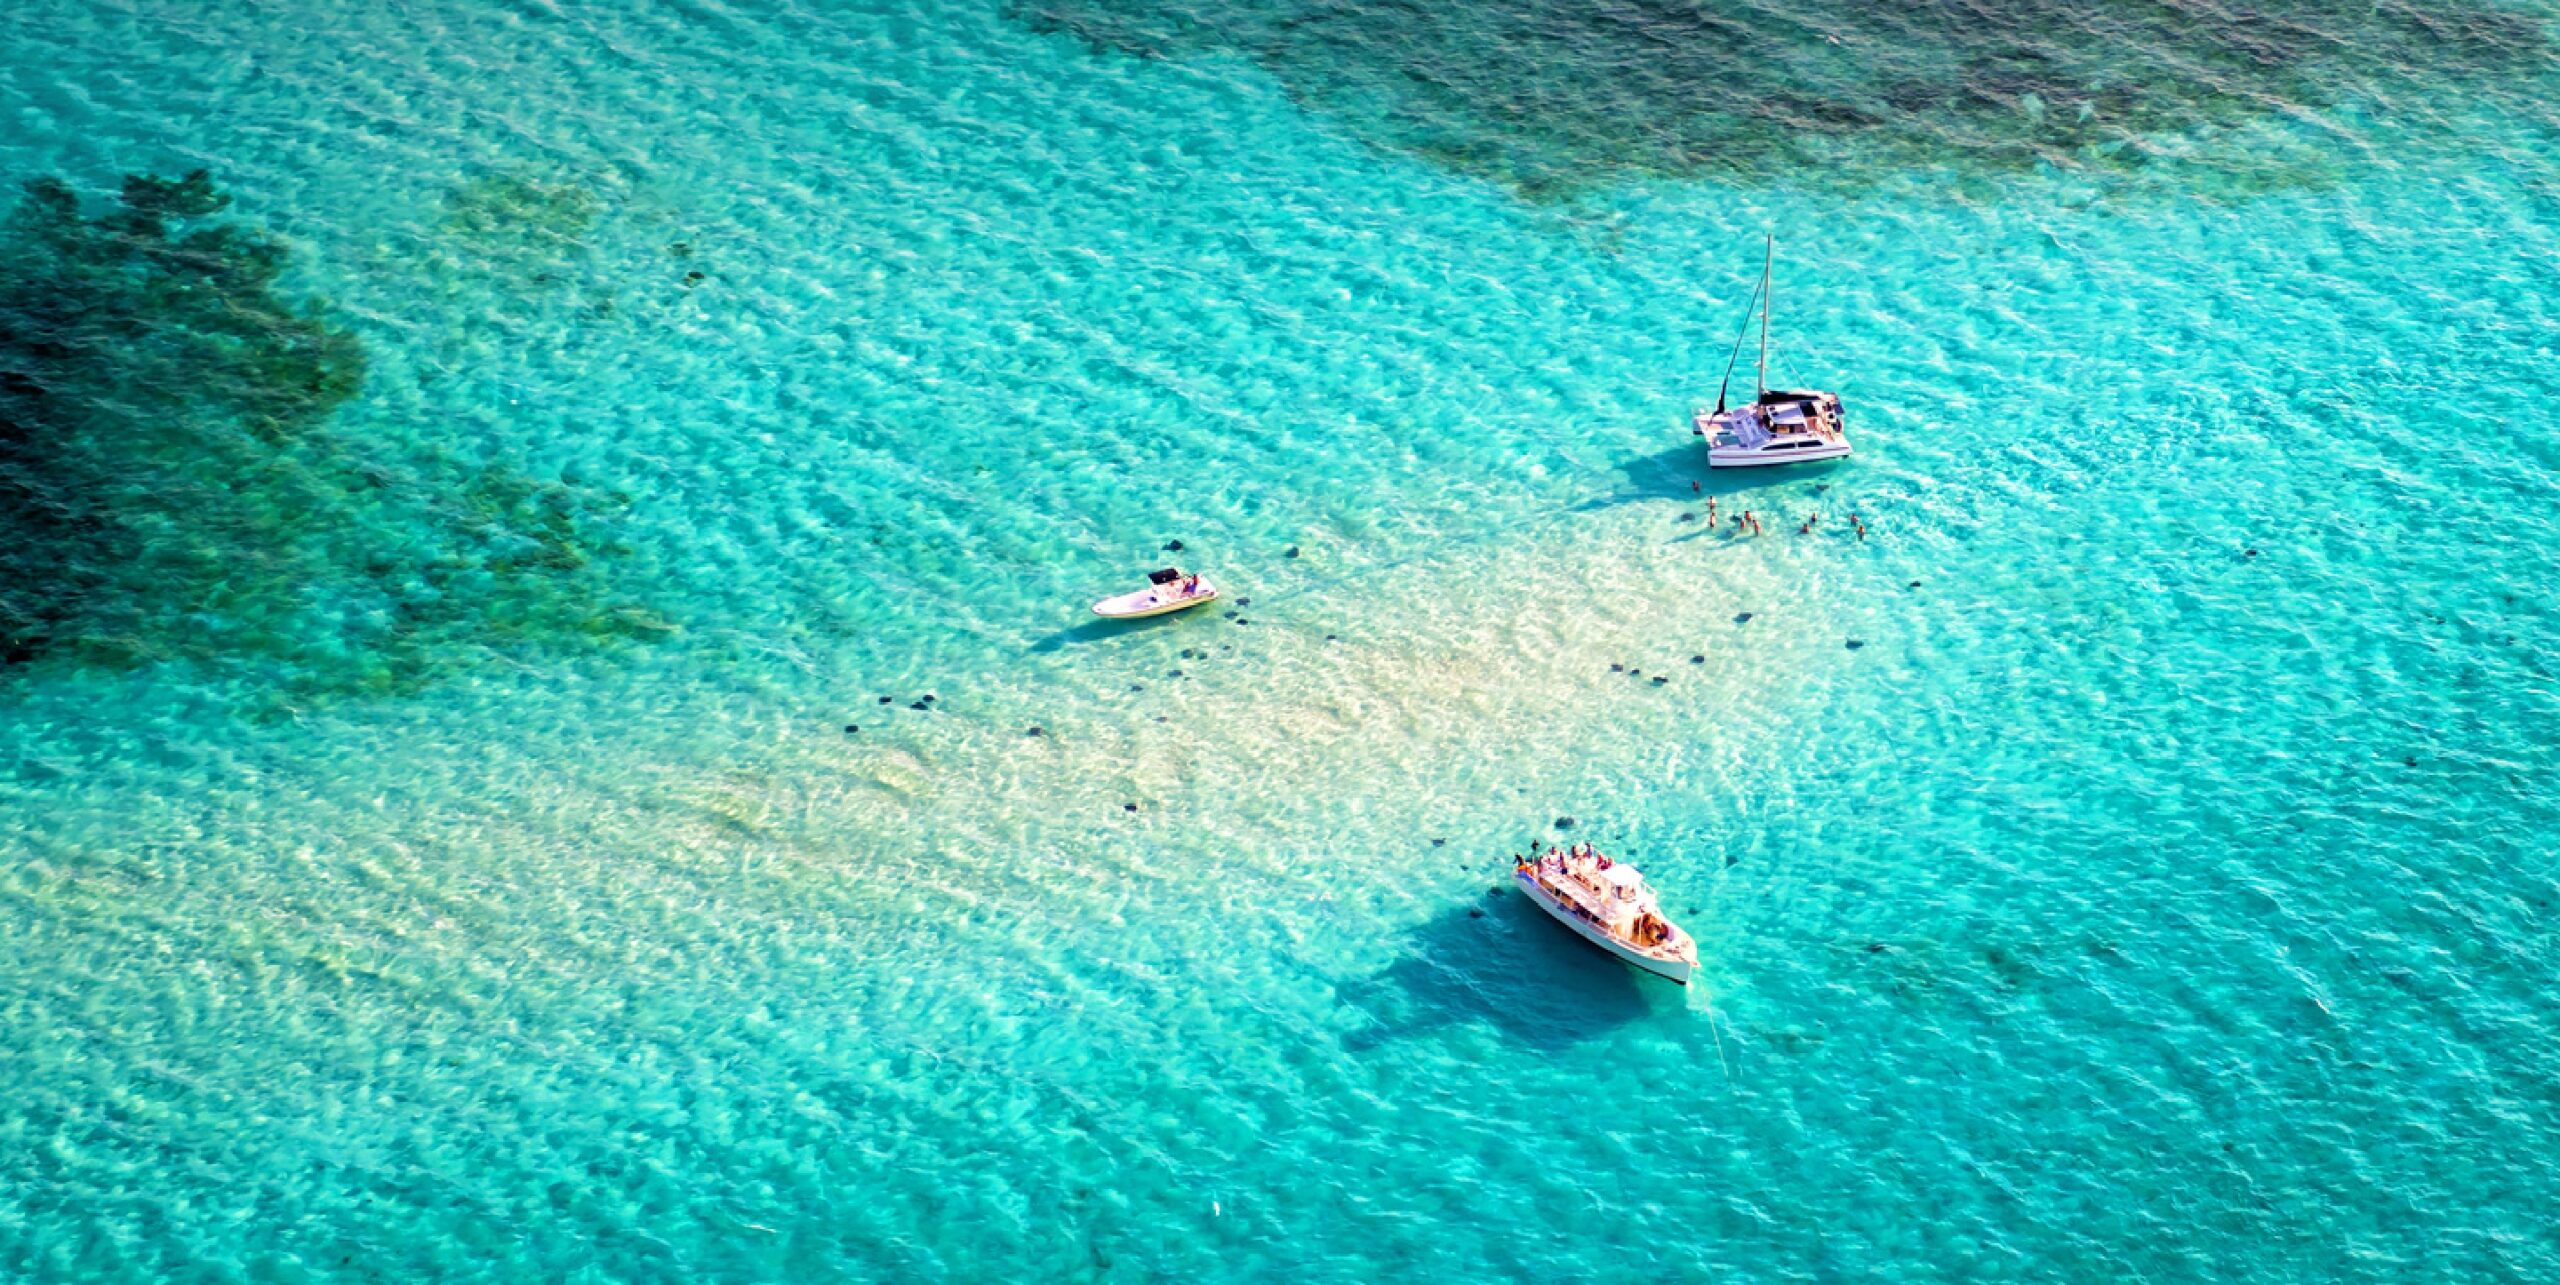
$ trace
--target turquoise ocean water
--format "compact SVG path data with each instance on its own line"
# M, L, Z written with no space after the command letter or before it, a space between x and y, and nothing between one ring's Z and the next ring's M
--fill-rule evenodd
M0 1275L25 1280L2560 1279L2560 626L2560 120L2542 10L1825 7L1106 5L21 0L0 30L0 179L66 183L85 221L19 206L1 322L12 651L0 712ZM1806 473L1709 479L1683 420L1718 375L1767 230L1779 237L1776 372L1845 395L1859 455ZM1569 834L1634 856L1701 941L1699 986L1640 981L1500 893L1511 851ZM178 222L256 232L284 258L146 235L110 212L124 174L202 170L233 203ZM1084 622L1180 541L1234 608L1115 630ZM362 352L353 392L239 337L324 324Z

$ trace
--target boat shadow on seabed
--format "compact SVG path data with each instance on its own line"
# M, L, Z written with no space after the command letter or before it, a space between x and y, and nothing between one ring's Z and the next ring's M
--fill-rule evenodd
M1624 489L1584 501L1574 509L1585 512L1656 501L1687 501L1702 505L1708 497L1722 498L1788 483L1827 481L1839 470L1840 460L1797 463L1771 468L1709 470L1705 445L1692 443L1621 461L1615 467L1627 478Z
M1448 911L1413 931L1402 956L1376 973L1338 985L1338 996L1370 1019L1346 1041L1353 1052L1460 1023L1484 1020L1510 1039L1551 1051L1608 1035L1625 1024L1651 1015L1664 1000L1650 993L1636 971L1575 938L1507 887L1503 896ZM1677 988L1656 987L1671 996Z
M1034 654L1049 654L1073 646L1164 629L1181 627L1186 621L1182 613L1130 619L1095 619L1057 631L1033 643L1027 650Z

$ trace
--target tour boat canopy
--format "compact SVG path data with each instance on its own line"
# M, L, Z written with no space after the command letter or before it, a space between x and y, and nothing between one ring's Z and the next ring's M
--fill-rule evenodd
M1166 568L1150 573L1149 578L1150 583L1156 585L1164 585L1173 583L1184 578L1184 574L1179 568Z

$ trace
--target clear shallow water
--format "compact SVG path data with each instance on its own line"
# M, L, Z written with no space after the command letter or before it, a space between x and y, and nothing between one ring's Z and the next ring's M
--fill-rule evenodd
M124 171L209 166L370 354L337 429L395 461L447 454L622 495L600 592L679 626L675 637L536 649L444 639L428 682L388 696L280 681L273 659L129 670L28 667L0 712L0 807L11 849L0 1021L0 1258L14 1275L300 1279L1586 1276L1645 1262L1680 1276L2549 1278L2554 1110L2555 566L2552 150L2526 94L2382 113L2342 84L2317 115L2243 121L2333 162L2246 200L2084 168L1892 169L1846 191L1707 175L1540 202L1442 167L1231 52L1125 59L991 7L577 9L452 3L374 15L54 5L0 44L0 172L107 190ZM1706 531L1683 413L1711 385L1760 228L1782 229L1780 371L1849 396L1862 454L1843 468L1714 489L1775 518L1759 541ZM1703 987L1639 984L1489 890L1529 834L1564 815L1643 861L1702 940ZM1121 633L1083 626L1083 604L1157 562L1172 538L1252 605Z

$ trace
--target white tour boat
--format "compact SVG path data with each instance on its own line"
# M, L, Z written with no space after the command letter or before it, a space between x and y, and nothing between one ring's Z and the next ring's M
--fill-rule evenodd
M1610 859L1587 846L1567 850L1550 850L1536 861L1520 861L1515 867L1515 879L1539 907L1590 942L1636 966L1685 986L1698 962L1694 940L1663 914L1654 892L1634 867Z
M1161 615L1198 606L1217 599L1219 593L1206 577L1195 574L1187 575L1176 567L1151 572L1149 588L1101 600L1093 605L1094 613L1105 618L1130 619Z
M1829 392L1772 390L1767 387L1769 300L1775 246L1772 238L1754 303L1761 321L1761 341L1756 392L1752 403L1728 409L1726 399L1734 362L1751 317L1746 313L1743 333L1738 333L1715 409L1696 411L1692 433L1709 441L1709 468L1759 467L1839 458L1851 454L1840 398Z

